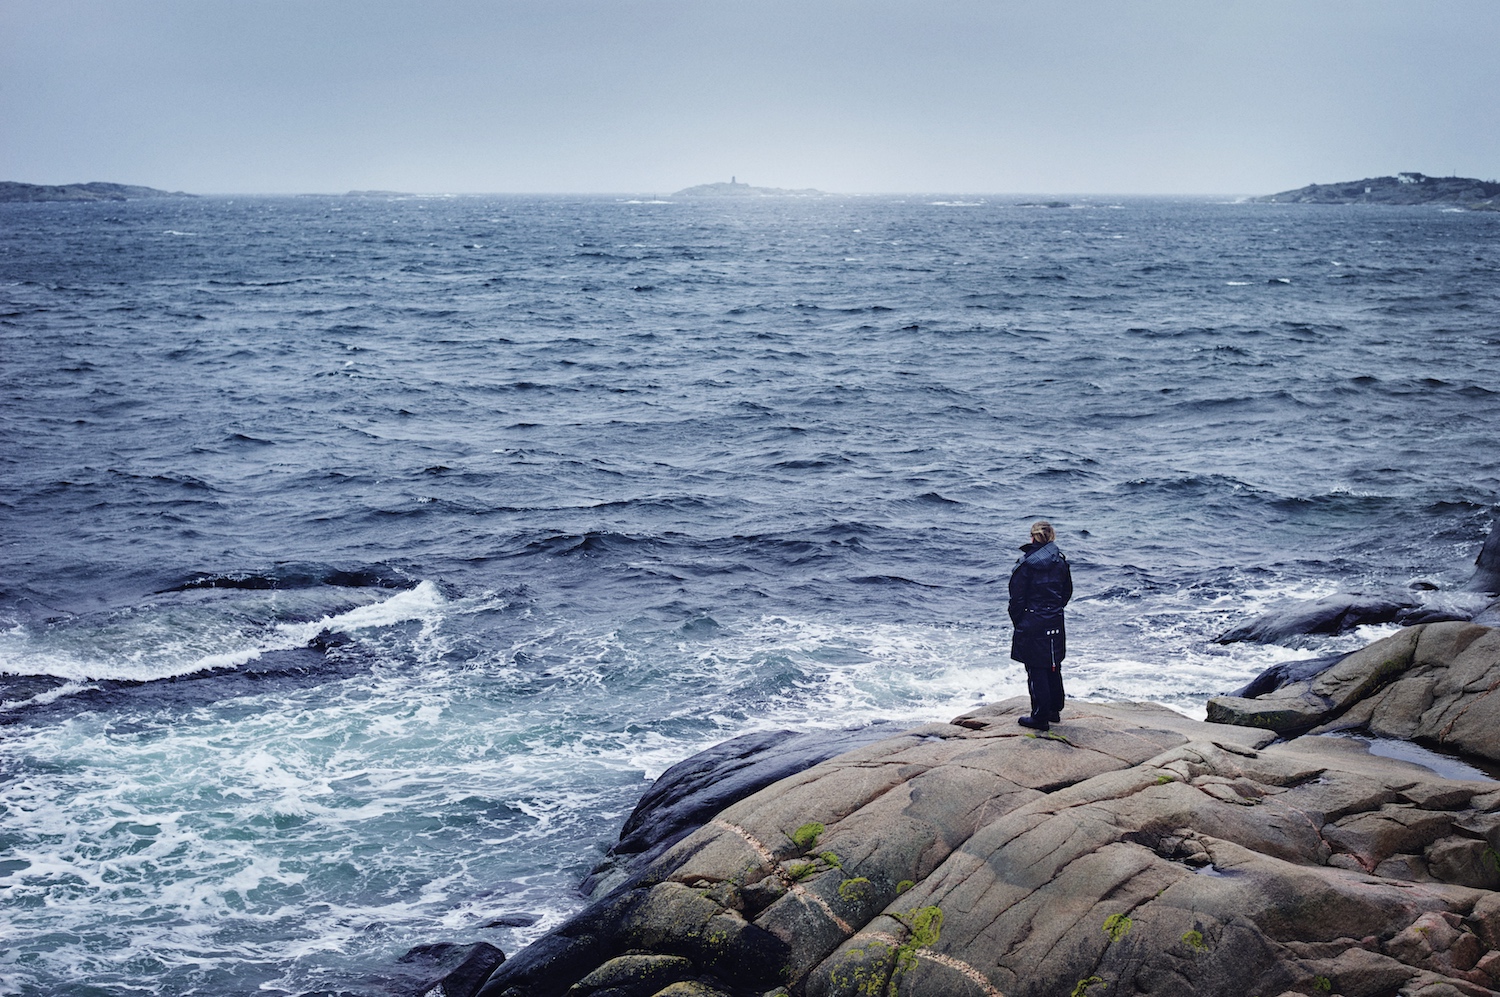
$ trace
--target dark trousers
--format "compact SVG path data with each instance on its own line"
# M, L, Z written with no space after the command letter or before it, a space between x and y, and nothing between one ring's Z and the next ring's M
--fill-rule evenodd
M1031 717L1046 722L1051 714L1059 713L1063 707L1065 699L1060 669L1060 665L1043 662L1039 664L1026 663L1026 668L1031 706Z

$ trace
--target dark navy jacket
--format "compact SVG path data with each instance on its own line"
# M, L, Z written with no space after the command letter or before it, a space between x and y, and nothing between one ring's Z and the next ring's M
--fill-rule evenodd
M1028 543L1022 547L1023 554L1013 570L1009 582L1009 614L1014 627L1011 651L1011 658L1030 664L1059 663L1066 654L1063 608L1071 599L1073 588L1069 563L1053 541L1044 544Z

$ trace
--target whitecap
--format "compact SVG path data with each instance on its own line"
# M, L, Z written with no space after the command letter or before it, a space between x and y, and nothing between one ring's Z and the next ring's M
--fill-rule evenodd
M18 626L0 633L0 673L21 676L49 676L66 680L68 684L29 702L48 702L86 687L89 682L106 680L155 681L215 670L238 668L270 652L304 647L322 632L350 633L419 620L426 632L441 621L448 605L435 583L426 581L386 599L307 622L283 623L257 634L245 620L207 606L164 604L152 612L134 612L109 625L75 629L61 628L34 632Z

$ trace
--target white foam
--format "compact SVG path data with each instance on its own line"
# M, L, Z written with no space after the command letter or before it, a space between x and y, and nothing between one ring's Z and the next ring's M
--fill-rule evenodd
M62 685L23 700L9 701L0 701L0 712L6 712L27 707L34 707L48 704L57 700L95 687L90 683L67 681Z
M279 625L277 629L288 636L290 643L286 647L301 646L325 630L340 633L350 633L359 630L391 626L412 620L421 620L430 625L441 618L446 601L435 584L430 581L423 581L413 588L400 593L386 600L358 607L343 613L324 617L314 622Z
M426 632L440 622L449 605L435 584L426 581L386 599L308 622L280 624L256 636L247 635L245 621L209 606L192 613L173 603L157 607L156 611L131 613L114 626L96 627L86 643L65 627L33 633L17 626L0 633L0 674L60 677L72 685L66 691L76 691L89 682L107 680L152 681L222 669L236 669L268 652L303 647L322 632L350 633L420 620ZM67 693L53 689L45 703Z

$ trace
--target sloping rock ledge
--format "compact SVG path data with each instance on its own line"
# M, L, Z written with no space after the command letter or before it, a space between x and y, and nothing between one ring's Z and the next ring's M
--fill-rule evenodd
M1033 735L1014 723L1025 704L1014 699L945 723L930 724L833 757L732 804L656 858L643 874L493 970L481 997L815 997L1180 994L1273 997L1290 993L1443 997L1494 993L1500 973L1500 782L1446 779L1421 766L1371 754L1359 740L1331 737L1282 738L1272 729L1198 722L1153 705L1122 703L1070 707L1049 734ZM1342 703L1344 720L1392 730L1437 731L1440 743L1459 744L1456 733L1486 723L1488 694L1500 685L1500 633L1467 624L1430 624L1367 649L1364 679L1337 665L1318 694ZM1432 680L1430 701L1402 681Z
M1252 726L1292 735L1307 732L1362 731L1380 737L1416 740L1492 762L1500 762L1500 697L1491 695L1500 684L1500 630L1459 621L1412 626L1340 659L1329 668L1254 698L1220 697L1208 702L1209 721Z

